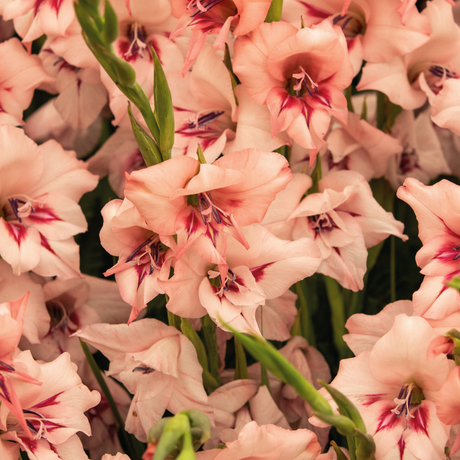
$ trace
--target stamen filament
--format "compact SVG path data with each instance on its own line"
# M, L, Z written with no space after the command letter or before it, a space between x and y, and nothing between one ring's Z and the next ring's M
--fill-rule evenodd
M155 235L152 235L145 241L132 252L130 256L126 259L126 262L130 262L140 250L153 241L153 240L157 235L153 234Z
M314 89L315 93L319 92L318 88L318 84L314 82L310 76L301 65L298 67L302 70L300 72L291 74L297 81L296 85L294 85L293 89L296 93L296 97L299 97L299 92L303 85L306 89L309 95L313 96L312 89Z
M143 36L142 31L137 21L135 21L131 26L131 30L132 38L131 43L127 51L124 55L126 57L132 56L134 54L132 50L134 46L137 46L136 52L142 57L144 56L138 52L143 50L148 46L139 38L139 34Z
M221 115L225 112L223 111L212 111L200 116L201 111L197 113L194 121L193 119L188 122L188 129L195 129L205 127L211 123Z

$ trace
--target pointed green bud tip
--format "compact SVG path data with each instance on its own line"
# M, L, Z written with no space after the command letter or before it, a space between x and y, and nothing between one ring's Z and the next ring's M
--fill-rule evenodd
M197 152L198 161L202 164L206 164L207 163L200 143L198 143Z
M348 460L347 456L344 453L336 443L335 441L331 441L331 445L333 448L336 454L337 458L337 460Z
M118 21L116 14L110 3L106 0L105 4L104 21L104 27L102 35L105 44L109 45L115 41L117 37L119 32Z
M147 166L152 166L157 164L162 161L160 153L158 147L156 143L153 139L141 125L137 121L133 115L131 109L130 103L128 103L128 115L130 120L133 133L136 141L138 145L143 158Z
M167 79L158 57L152 45L150 45L150 52L151 52L154 65L154 85L153 90L155 109L154 115L160 131L159 145L161 154L164 160L171 158L171 150L174 143L175 130L174 113L170 90Z

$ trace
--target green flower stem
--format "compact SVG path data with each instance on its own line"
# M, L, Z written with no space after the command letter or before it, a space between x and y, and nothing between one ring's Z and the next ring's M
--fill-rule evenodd
M177 316L168 310L167 311L168 321L168 325L176 328L180 331L181 331L181 327L180 329L181 323L181 318L178 316ZM169 301L168 297L167 299L167 303Z
M268 375L266 367L261 364L261 385L266 386L270 393L270 387ZM261 328L260 326L261 332L262 337L263 335L263 312L264 306L262 305L260 306L261 316L260 320Z
M352 102L352 87L351 85L345 90L345 94L347 101L347 109L348 111L353 113L354 112L354 108Z
M191 341L194 346L197 353L198 360L203 370L203 383L208 393L208 394L212 392L217 389L220 385L213 376L209 372L208 362L206 350L198 334L191 325L189 321L185 318L181 318L181 329L183 334Z
M224 324L241 342L248 352L271 372L276 377L282 381L292 386L295 390L312 408L316 412L327 415L333 415L331 407L324 397L318 392L311 383L307 381L291 363L277 350L269 343L259 336L252 335L248 336L237 331L227 324Z
M390 282L391 288L390 293L391 291L391 296L390 298L391 302L395 302L397 297L396 296L396 265L395 242L395 237L394 235L390 235L390 277L391 275Z
M324 279L331 312L331 320L333 332L333 337L334 343L339 353L340 359L350 357L350 352L346 344L343 339L343 335L346 333L345 326L346 319L345 316L345 308L342 293L342 289L336 280L326 276Z
M262 386L266 386L270 393L271 393L270 385L269 380L267 369L266 367L261 364L261 384Z
M313 182L312 186L307 192L307 194L315 193L319 193L319 182L322 178L322 174L321 157L319 153L316 155L315 162L315 166L311 176Z
M190 435L190 422L188 416L182 412L169 419L163 429L154 454L154 460L165 460L170 453L172 451L177 448L178 441L188 432Z
M235 350L236 360L235 373L234 380L241 379L248 379L249 377L247 367L247 362L243 346L239 338L235 334L234 338Z
M201 319L202 327L202 331L204 340L204 344L207 351L208 356L208 360L209 372L214 378L220 386L221 384L219 372L219 357L217 344L216 329L216 325L209 316L210 315L206 315Z
M187 431L184 435L182 440L183 444L183 447L181 451L176 460L195 460L196 458L195 451L193 445L192 436L190 431Z
M311 318L311 313L308 305L313 305L316 300L317 303L316 279L308 278L295 284L295 288L298 296L299 308L300 335L304 337L312 346L316 346L316 342L312 319ZM307 294L308 296L308 302L307 299Z
M350 460L356 460L356 455L355 453L356 449L356 445L355 438L350 436L347 436L347 440L348 448L350 456Z
M337 460L348 460L346 456L340 448L335 442L336 441L331 441L331 445L333 448L336 454L337 458Z

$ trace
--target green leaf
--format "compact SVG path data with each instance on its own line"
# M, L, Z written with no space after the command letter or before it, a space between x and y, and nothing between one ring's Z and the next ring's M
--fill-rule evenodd
M364 95L362 110L361 114L360 119L363 120L367 121L367 111L368 113L367 106L367 95Z
M314 411L325 414L333 414L332 410L329 404L319 392L314 387L311 383L307 381L285 357L269 343L261 337L253 335L248 336L238 332L227 324L223 325L232 332L241 342L248 352L274 375L282 381L292 386L299 395L306 401L307 401Z
M376 445L372 436L367 434L363 433L357 429L355 429L356 447L356 460L375 460Z
M115 41L119 33L118 20L116 14L108 0L106 0L105 4L104 19L104 28L102 34L103 39L104 43L108 46Z
M208 369L207 355L203 344L200 338L195 330L191 325L189 321L185 318L181 318L181 329L183 334L191 341L194 346L197 353L198 360L203 369L209 370Z
M268 374L267 370L265 366L261 365L261 384L262 386L266 386L269 391L270 392L271 392Z
M111 408L115 418L118 424L121 428L124 428L124 422L119 412L115 402L98 366L91 353L87 344L83 340L79 339L82 348L85 355L87 361L99 385Z
M136 120L132 114L130 105L128 102L128 113L132 128L133 133L136 141L138 145L143 158L147 166L150 166L161 163L161 158L160 153L157 146L155 142L139 123Z
M163 160L171 159L171 150L174 143L174 115L171 95L168 83L158 57L153 47L150 44L150 50L152 54L154 65L154 96L155 110L154 115L160 130L159 147Z
M234 339L235 349L236 360L234 380L243 379L248 379L249 377L247 367L247 362L245 354L244 349L241 342L237 336L235 335Z
M275 21L280 21L281 17L283 4L283 0L272 0L271 4L266 17L265 20L266 23L277 22Z
M370 272L375 265L382 249L383 247L384 241L382 241L382 242L368 249L367 268L368 272Z
M216 380L220 387L220 376L218 371L219 367L219 357L217 343L216 329L216 325L209 316L210 315L206 315L201 318L202 328L202 332L206 349L207 349L209 370L211 374Z
M334 279L327 276L323 278L326 286L326 290L331 310L331 320L333 332L333 337L334 343L339 353L341 359L346 358L351 356L350 350L344 341L342 336L346 333L345 326L346 318L345 311L345 307L343 299L342 289L338 282Z
M337 458L337 460L348 460L346 455L344 453L336 443L335 441L331 441L331 445L333 448L336 454Z
M150 102L147 96L140 85L136 82L132 87L119 87L122 92L133 102L140 111L154 139L158 146L160 135L160 131L150 104Z
M317 303L317 293L316 278L310 277L296 283L295 288L298 297L297 302L299 306L298 316L299 326L299 330L297 334L292 333L292 335L301 335L310 343L308 344L315 346L316 342L314 327L313 328L312 313L310 307Z
M341 415L327 414L316 412L315 411L314 415L321 420L335 427L339 433L345 436L354 436L355 434L356 428L352 420L351 420L345 416Z
M88 363L110 407L119 428L120 440L127 450L129 455L133 458L138 457L139 451L144 449L140 443L133 435L129 434L125 431L123 418L121 416L115 401L106 382L103 377L101 372L87 344L83 340L79 339L82 348Z
M377 110L376 119L377 128L382 130L388 133L390 133L393 125L398 114L402 112L402 107L398 105L392 103L387 96L383 93L377 91Z
M229 48L227 43L225 43L224 59L223 61L229 73L230 77L236 105L239 105L238 100L235 93L235 89L237 85L241 83L240 82L236 75L234 74Z
M168 310L167 312L168 320L168 325L177 328L180 332L181 321L181 317L178 316L174 314ZM169 301L169 299L170 298L166 297L167 301Z
M341 392L327 384L326 382L320 381L321 385L327 390L337 404L341 414L351 419L354 423L357 429L366 434L366 427L362 418L358 410L354 404L344 395Z
M314 193L318 193L319 191L319 182L322 178L321 157L320 153L318 152L316 156L316 162L315 167L312 173L311 177L313 181L312 187L308 190L308 194Z
M352 85L346 88L345 93L345 94L347 101L347 110L350 112L354 113L354 108L352 102Z
M206 350L199 336L195 330L191 325L187 319L181 317L181 329L183 334L191 341L194 346L197 353L198 360L200 364L203 369L203 382L206 389L209 394L220 386L214 377L210 374L209 370Z

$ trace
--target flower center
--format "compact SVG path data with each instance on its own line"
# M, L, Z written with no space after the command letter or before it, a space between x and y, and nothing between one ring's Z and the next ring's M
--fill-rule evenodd
M28 217L31 213L36 214L36 209L32 203L32 199L25 197L26 201L22 199L16 198L8 198L9 203L12 211L15 217L15 219L22 223L22 219ZM38 202L34 202L40 207L42 207L42 203Z
M187 129L192 130L204 128L205 129L215 120L225 112L221 110L216 110L205 113L201 112L197 112L195 116L190 119L187 125Z
M445 65L434 64L425 71L425 77L428 84L431 90L436 94L440 92L446 79L451 78L458 78L456 72L449 70Z
M309 224L311 228L315 230L316 234L323 232L327 230L332 231L336 226L330 216L326 213L321 213L321 214L309 217Z
M232 226L233 225L229 217L229 214L224 211L215 205L210 192L204 192L196 195L190 195L188 198L189 203L193 206L198 209L202 218L204 224L207 225L212 222L212 217L217 224L224 224L228 226Z
M402 174L406 175L413 171L414 169L419 168L418 162L419 158L414 148L410 149L411 150L406 150L402 153L400 162L399 169Z
M146 38L145 35L145 31L143 27L136 21L130 25L129 32L130 45L128 49L124 54L124 57L128 57L132 56L137 53L141 58L143 57L141 53L147 46L145 42Z
M32 433L35 439L47 439L48 432L58 428L62 428L63 425L54 422L42 414L36 411L28 409L22 409L26 420L27 425Z
M460 245L458 245L454 247L453 246L452 251L454 251L458 252L459 248L460 250ZM460 253L458 253L454 256L453 260L458 260L460 257Z
M222 278L219 272L214 270L208 270L208 276L209 280L212 286L216 287L216 294L220 297L224 297L225 293L231 291L243 293L248 292L249 289L240 282L238 282L238 279L234 272L229 268L226 277L222 284Z
M149 264L150 268L148 275L151 275L155 269L161 269L162 263L163 262L162 257L167 248L159 241L159 237L157 234L153 234L133 251L126 260L126 263L130 262L134 262L135 265L144 265Z
M53 332L59 330L66 331L69 335L75 332L79 328L71 319L68 314L67 310L63 304L63 303L57 300L53 300L46 303L47 310L50 316L50 331Z
M53 66L58 66L59 64L59 70L66 69L73 72L77 73L82 69L79 67L77 67L70 64L61 57L60 57L54 62Z
M308 73L305 70L302 66L299 66L299 70L291 75L295 80L295 84L293 88L298 98L300 94L303 86L311 97L313 92L317 93L319 92L317 83L315 83Z
M362 23L354 16L348 13L344 15L338 14L333 17L333 24L341 27L345 36L348 41L354 38L358 35L362 33L364 28Z
M322 94L320 93L319 86L302 66L299 65L298 70L292 73L292 77L287 80L288 83L287 90L290 95L294 95L295 93L296 98L303 97L303 96L315 98L316 101L327 107L331 108L331 105L327 98ZM287 97L286 101L289 99Z
M411 418L415 417L409 412L420 404L425 398L421 389L417 387L414 383L411 383L403 385L397 398L394 399L394 403L397 404L395 408L390 411L399 417L404 414L405 416Z
M149 374L155 371L155 369L145 365L141 365L132 369L132 372L136 372L137 371L142 372L142 374Z
M189 17L193 17L197 15L201 15L207 12L215 6L223 2L225 0L205 0L203 3L199 0L191 0L188 5L187 8L189 10L193 10Z

